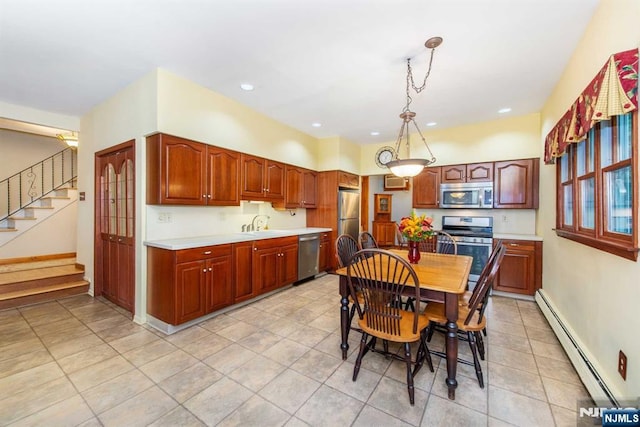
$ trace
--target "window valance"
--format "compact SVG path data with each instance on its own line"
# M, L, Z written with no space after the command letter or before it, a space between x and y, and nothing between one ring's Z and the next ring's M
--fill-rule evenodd
M625 114L638 108L638 48L614 54L610 58L550 132L545 139L545 163L549 164L554 162L555 158L562 156L565 152L568 145L585 139L588 132L597 122L608 119L612 116Z

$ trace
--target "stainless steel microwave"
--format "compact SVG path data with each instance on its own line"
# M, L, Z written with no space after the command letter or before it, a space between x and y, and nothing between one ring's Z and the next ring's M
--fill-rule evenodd
M473 182L471 183L443 183L440 187L440 208L482 208L484 209L493 208L493 182Z

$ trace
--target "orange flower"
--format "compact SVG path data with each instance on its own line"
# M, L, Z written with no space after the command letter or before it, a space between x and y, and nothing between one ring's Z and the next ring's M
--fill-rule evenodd
M410 216L402 218L398 226L399 230L408 241L422 241L433 235L432 218L425 215L417 216L414 210Z

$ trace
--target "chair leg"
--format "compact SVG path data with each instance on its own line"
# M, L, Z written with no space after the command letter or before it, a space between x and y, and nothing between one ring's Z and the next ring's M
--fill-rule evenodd
M412 369L411 370L412 363L411 354L410 343L404 343L404 350L405 354L404 356L406 364L407 374L407 382L410 404L414 406L414 387Z
M405 310L408 311L415 311L414 302L413 304L414 298L407 298L407 300L405 304Z
M427 328L427 334L426 341L429 342L431 341L436 324L434 322L430 322Z
M483 338L481 333L476 331L474 334L476 339L476 343L478 348L479 355L481 360L485 361L485 350Z
M363 332L362 335L359 352L355 363L352 381L356 381L361 366L361 362L363 357L367 350L367 334Z
M414 377L421 368L425 360L427 361L429 367L431 372L434 372L434 370L430 353L426 344L426 329L421 332L418 350L416 358L416 365L413 371L413 375Z
M480 363L478 356L478 351L475 339L473 332L468 332L467 335L474 362L474 366L475 368L478 381L481 388L484 388L483 376Z

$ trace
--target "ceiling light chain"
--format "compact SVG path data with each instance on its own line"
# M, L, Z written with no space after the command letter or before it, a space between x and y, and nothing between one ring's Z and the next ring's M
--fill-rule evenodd
M393 160L387 163L386 165L394 175L402 177L412 177L417 175L427 166L435 162L436 160L427 143L415 120L416 113L410 111L410 105L412 101L410 94L410 86L419 94L426 86L427 79L430 75L435 48L439 46L442 42L442 37L432 37L425 42L425 47L431 50L431 54L428 69L424 80L422 86L418 88L415 86L409 57L407 60L406 97L406 104L400 115L403 121L395 146L394 151ZM413 124L426 148L429 155L429 159L410 158L410 133L409 124ZM405 160L399 158L400 149L403 142L403 135L406 147L407 157Z

